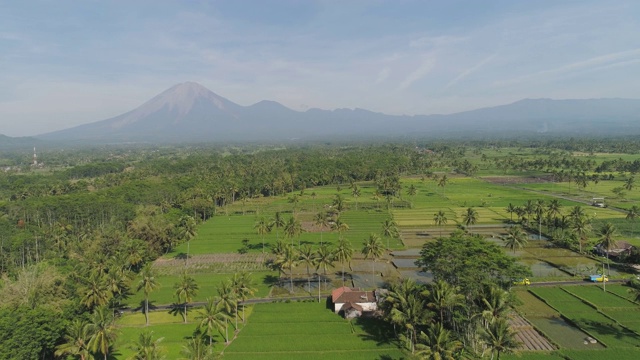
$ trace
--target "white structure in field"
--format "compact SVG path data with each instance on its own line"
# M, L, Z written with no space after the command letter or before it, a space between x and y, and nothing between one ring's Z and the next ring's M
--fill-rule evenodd
M343 286L332 291L332 301L334 305L334 313L343 313L345 318L352 318L361 316L363 312L372 312L377 310L377 304L374 292L372 291L363 291L359 289L346 287Z

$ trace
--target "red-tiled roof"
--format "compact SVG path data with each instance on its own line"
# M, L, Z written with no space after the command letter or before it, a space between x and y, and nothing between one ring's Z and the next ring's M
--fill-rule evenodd
M342 294L346 292L356 291L359 289L354 289L344 286L333 290L332 293L332 301L335 303L337 299L339 299Z
M375 297L373 292L369 291L361 291L350 289L347 291L343 291L341 295L334 298L332 292L332 299L334 303L351 303L355 304L356 303L375 302Z

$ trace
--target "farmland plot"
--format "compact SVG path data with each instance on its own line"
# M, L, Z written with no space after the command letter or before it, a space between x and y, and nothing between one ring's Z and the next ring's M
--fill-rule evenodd
M323 359L398 359L405 358L395 343L391 341L392 333L387 333L386 326L374 319L359 319L349 322L326 308L325 304L311 303L273 303L255 305L245 328L225 351L225 358L236 359L277 359L290 358Z

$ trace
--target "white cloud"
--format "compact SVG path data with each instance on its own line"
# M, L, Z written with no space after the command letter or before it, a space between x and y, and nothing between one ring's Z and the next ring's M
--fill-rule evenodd
M425 58L420 66L410 74L402 81L398 87L398 90L404 90L411 86L415 82L419 80L427 75L432 71L436 64L436 60L434 56L429 55Z

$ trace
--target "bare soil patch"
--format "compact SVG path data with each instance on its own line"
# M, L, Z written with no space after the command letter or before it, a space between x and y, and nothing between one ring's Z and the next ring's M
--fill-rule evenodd
M534 177L510 176L504 176L484 177L481 178L486 181L491 183L500 185L523 184L544 183L552 181L552 177L549 175L543 175Z

